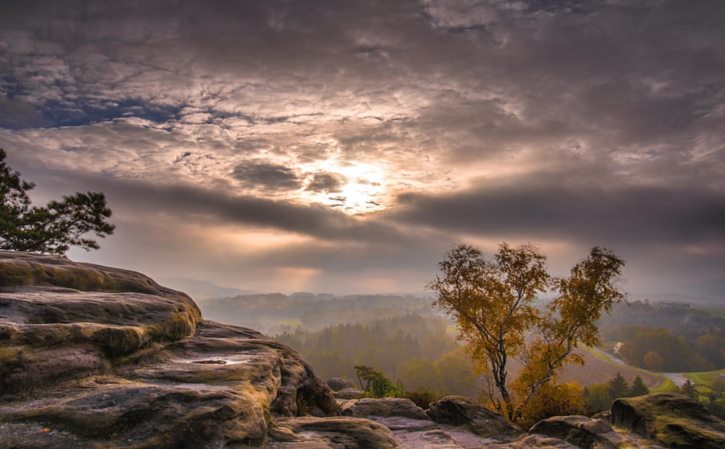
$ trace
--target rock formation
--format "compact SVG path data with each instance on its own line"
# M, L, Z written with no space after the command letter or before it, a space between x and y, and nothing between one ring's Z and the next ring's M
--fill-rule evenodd
M0 251L0 448L7 449L187 449L240 449L253 447L271 449L460 449L486 448L511 449L547 448L572 449L643 447L712 448L725 446L724 422L707 414L701 406L680 395L658 395L620 400L612 407L611 420L577 416L549 418L525 432L509 424L498 415L463 397L445 397L424 411L407 398L342 399L361 395L342 379L331 380L339 396L336 400L329 386L316 377L311 367L294 350L253 330L203 320L195 303L185 294L162 287L149 278L135 272L72 262L66 258Z
M619 399L614 402L611 411L611 420L614 425L623 427L644 437L655 439L666 447L707 449L725 448L725 422L712 415L699 403L679 394L668 393Z
M184 294L160 286L146 276L128 271L72 262L64 258L0 251L0 448L225 448L255 446L269 441L278 417L336 414L337 406L328 387L315 376L310 366L293 350L252 330L204 321L195 303ZM350 441L361 438L364 432L353 433ZM289 425L291 431L308 425Z

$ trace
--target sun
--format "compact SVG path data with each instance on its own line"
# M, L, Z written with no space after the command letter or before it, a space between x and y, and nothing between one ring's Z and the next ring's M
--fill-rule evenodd
M349 214L362 214L385 209L387 203L388 187L386 180L386 167L382 164L358 161L342 162L335 160L328 160L317 164L312 170L323 171L344 177L344 183L338 191L316 192L305 191L303 195L307 201L320 203L340 210Z

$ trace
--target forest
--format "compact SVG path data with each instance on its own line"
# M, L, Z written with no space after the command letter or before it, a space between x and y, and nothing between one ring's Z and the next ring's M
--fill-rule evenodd
M364 324L340 324L312 332L301 330L276 336L280 340L301 352L315 368L318 374L325 378L335 377L356 378L354 366L363 365L373 367L392 379L401 382L407 390L428 390L436 395L453 394L476 396L478 391L478 377L470 358L449 331L449 324L444 318L430 316L408 315L400 317L377 320Z

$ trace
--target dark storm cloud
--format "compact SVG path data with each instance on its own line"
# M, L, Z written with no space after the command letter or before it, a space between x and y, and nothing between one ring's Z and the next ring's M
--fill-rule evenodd
M14 129L18 129L26 127L43 126L46 122L40 112L33 105L23 101L14 100L9 97L4 97L0 94L0 128Z
M404 194L399 199L400 207L391 214L393 219L408 223L422 224L442 231L459 232L483 236L503 236L521 239L562 239L584 243L590 242L620 247L671 244L725 244L725 195L722 191L697 189L679 190L662 187L632 186L608 186L604 188L588 183L569 185L543 180L522 179L503 185L486 185L456 194L427 195L423 194Z
M300 188L302 183L295 171L283 165L254 161L246 161L235 166L232 175L235 179L245 186L252 189L287 190L292 190Z

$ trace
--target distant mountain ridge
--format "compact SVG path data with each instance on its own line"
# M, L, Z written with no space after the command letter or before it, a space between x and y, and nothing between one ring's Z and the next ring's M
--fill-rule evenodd
M177 290L186 292L191 297L196 300L206 300L215 298L228 297L251 294L255 291L238 289L237 288L221 286L211 282L185 278L159 278L160 282Z

